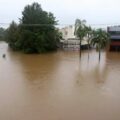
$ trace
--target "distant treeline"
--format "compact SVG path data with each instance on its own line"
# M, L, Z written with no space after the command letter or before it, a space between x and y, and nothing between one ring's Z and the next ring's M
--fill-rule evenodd
M58 30L55 26L57 23L57 22L54 16L51 12L47 12L42 9L40 4L36 3L31 4L33 5L27 5L24 9L22 13L22 18L18 19L20 20L18 24L13 21L12 22L9 27L6 31L5 38L8 43L10 47L11 48L16 51L22 51L26 53L41 53L56 50L58 46L60 38L62 37ZM4 34L4 29L3 32Z

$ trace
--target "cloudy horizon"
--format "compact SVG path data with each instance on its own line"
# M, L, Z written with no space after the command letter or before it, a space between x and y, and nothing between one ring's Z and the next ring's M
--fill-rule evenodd
M120 18L119 14L120 8L119 6L120 2L119 0L88 0L65 0L38 0L34 1L32 0L28 0L24 1L24 0L19 1L13 0L7 1L9 0L0 0L0 21L1 25L0 26L3 26L10 23L13 20L17 22L20 20L17 18L21 18L21 13L26 5L28 4L32 4L34 2L38 2L45 11L47 11L52 12L58 21L61 26L65 26L70 24L74 24L76 18L83 19L87 20L88 25L89 24L101 26L108 25L120 24Z

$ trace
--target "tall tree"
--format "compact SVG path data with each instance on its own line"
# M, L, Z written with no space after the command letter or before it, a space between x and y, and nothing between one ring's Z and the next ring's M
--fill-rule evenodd
M91 42L92 45L95 46L96 46L96 50L99 51L99 60L100 62L101 54L101 49L105 48L109 42L110 38L109 40L109 34L105 31L104 31L101 29L96 29L98 30L94 31L94 37Z
M85 27L86 31L87 36L86 34L88 46L88 58L89 60L89 55L90 47L90 43L94 36L93 32L94 34L94 32L91 27L92 26L87 26Z
M57 48L58 37L58 32L55 26L57 23L53 14L49 12L44 11L41 7L41 5L37 3L33 3L32 5L27 5L24 9L22 13L22 17L20 20L20 24L16 25L12 23L9 28L8 30L9 38L8 42L11 48L17 48L20 50L25 52L26 53L38 53L50 51L58 49ZM14 28L14 32L11 31L13 31L12 29ZM11 37L12 35L13 39L11 39ZM17 33L17 38L16 36ZM13 43L12 45L10 44ZM18 30L15 30L16 29Z
M82 41L86 35L86 32L85 25L86 27L85 23L86 25L86 20L84 20L76 19L75 24L75 30L74 34L79 38L80 42L80 59L81 57L81 45Z
M19 37L18 39L19 35L18 30L18 26L13 20L9 27L6 31L7 32L6 35L6 40L11 48L14 50L17 50L18 46L17 48L17 44Z

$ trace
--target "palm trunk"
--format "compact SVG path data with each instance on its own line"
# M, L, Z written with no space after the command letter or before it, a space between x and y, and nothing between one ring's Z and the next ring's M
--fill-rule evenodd
M88 42L88 61L89 59L89 52L90 48L89 43L89 39Z
M98 47L99 53L99 61L100 63L101 55L101 48L100 43Z
M101 51L99 47L99 63L100 61L101 55Z
M80 41L80 60L81 58L81 39Z

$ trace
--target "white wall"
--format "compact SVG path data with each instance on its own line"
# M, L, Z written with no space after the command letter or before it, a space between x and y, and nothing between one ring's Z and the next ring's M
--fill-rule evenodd
M62 32L64 40L65 39L66 40L70 38L75 38L74 31L75 27L71 25L66 27L65 27L61 29L60 28L60 32Z

